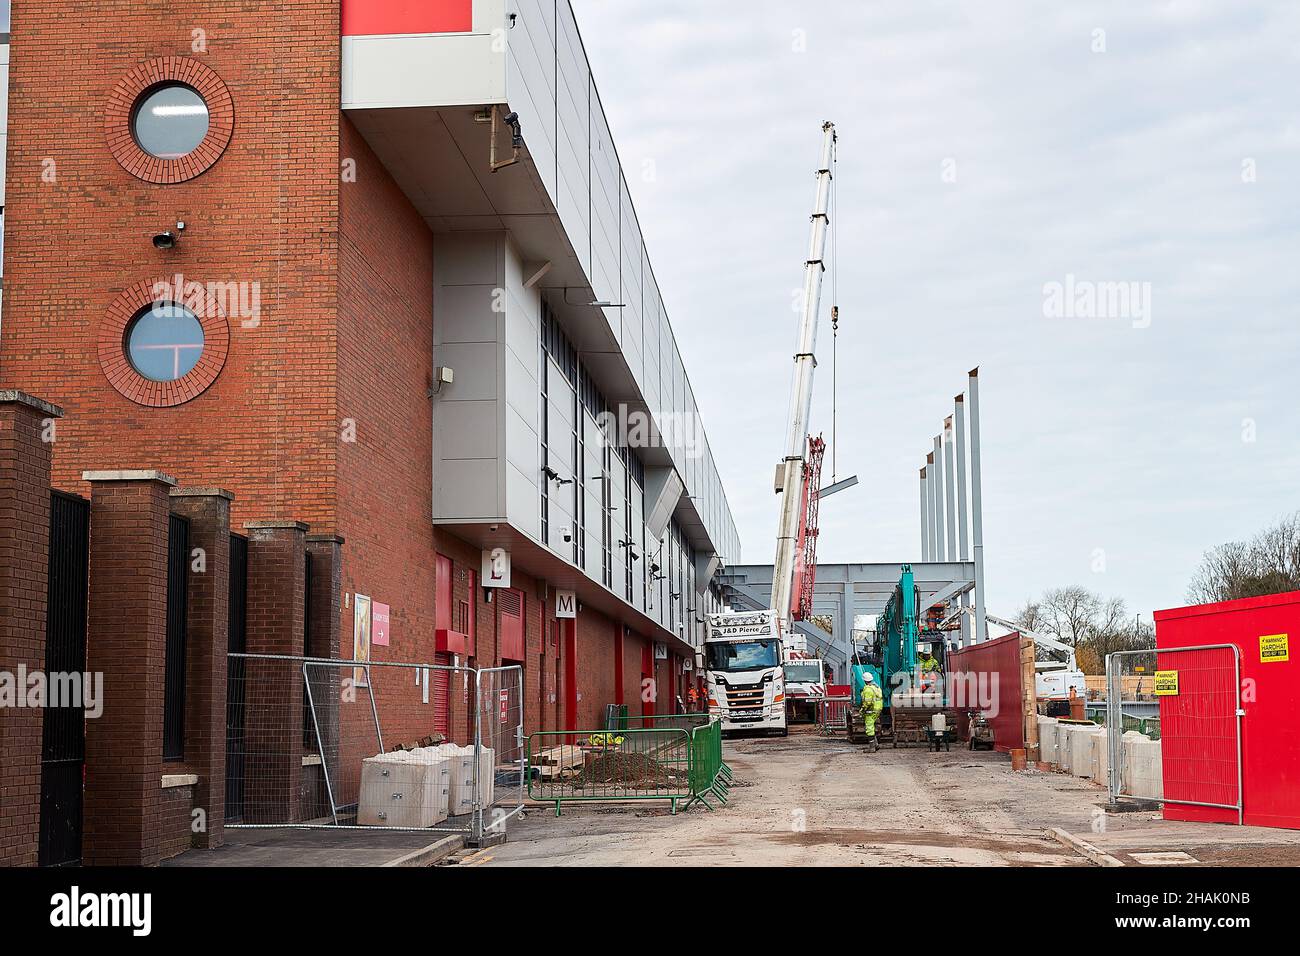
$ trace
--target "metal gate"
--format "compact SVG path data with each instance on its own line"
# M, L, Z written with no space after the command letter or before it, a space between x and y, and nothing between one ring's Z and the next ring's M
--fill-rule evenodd
M236 823L243 819L244 791L244 729L245 723L243 689L244 665L242 654L246 649L246 630L248 539L242 535L230 534L230 561L227 674L225 817L227 823Z
M231 651L228 671L227 794L238 795L240 815L228 814L228 826L236 828L335 828L345 830L385 829L464 833L472 843L503 830L508 820L522 811L524 790L523 677L521 666L483 669L422 663L360 661ZM417 751L397 762L447 764L446 792L436 793L437 784L421 776L414 792L396 781L407 778L379 757L399 751ZM464 747L446 741L439 728L446 714L455 715L451 727L472 727ZM428 813L427 800L445 797L447 808Z
M164 685L163 757L165 761L180 761L184 759L186 673L186 634L188 603L189 521L183 517L172 513L169 517L166 611L166 631Z
M79 497L52 491L51 500L45 663L46 675L85 673L89 546L89 502ZM80 862L83 812L84 706L67 706L47 706L43 716L40 821L38 859L41 866L72 865Z
M1142 655L1154 664L1154 688L1161 705L1160 731L1163 790L1161 797L1137 796L1162 803L1233 810L1241 824L1244 805L1243 791L1241 675L1240 650L1233 644L1210 644L1193 646L1117 652L1107 655L1107 753L1110 801L1133 799L1124 748L1123 661ZM1172 693L1162 693L1160 674L1173 674Z

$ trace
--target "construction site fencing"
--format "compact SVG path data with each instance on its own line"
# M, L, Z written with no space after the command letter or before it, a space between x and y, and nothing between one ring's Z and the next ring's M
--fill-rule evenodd
M1107 696L1106 736L1109 795L1112 805L1121 799L1155 800L1162 803L1236 810L1239 824L1243 816L1242 710L1240 650L1233 644L1209 644L1181 647L1115 652L1106 656ZM1145 745L1142 740L1124 742L1127 720L1121 678L1139 665L1161 703L1159 757L1152 768L1135 759L1135 744ZM1135 778L1138 773L1156 776L1160 796L1135 795L1138 790L1152 791Z
M557 817L565 802L668 801L671 813L699 804L709 808L726 803L732 772L723 759L721 721L707 714L678 714L632 717L631 722L643 724L618 730L536 732L528 736L527 755L528 797L537 802L554 803Z
M819 700L817 715L817 727L819 735L829 737L842 736L846 725L846 713L852 708L852 699L848 697L836 697Z
M231 652L228 665L226 825L233 828L430 831L465 834L472 843L503 829L510 818L522 812L524 791L523 678L521 667L482 668L430 663L373 662Z

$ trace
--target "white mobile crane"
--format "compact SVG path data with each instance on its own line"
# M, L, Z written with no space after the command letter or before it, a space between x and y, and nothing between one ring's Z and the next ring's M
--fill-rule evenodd
M830 226L829 214L837 135L833 122L824 122L821 159L816 176L816 191L805 270L799 330L794 362L784 459L777 466L775 492L781 497L770 603L782 628L788 716L815 720L817 709L826 695L826 665L808 649L804 637L795 630L792 622L811 618L815 578L822 462L826 446L822 438L809 435L809 420L816 360L815 353L825 261L826 242ZM833 321L838 324L837 307L833 302Z
M808 434L817 334L836 137L834 124L827 122L822 125L823 139L805 275L784 457L777 468L775 492L782 497L769 612L710 614L705 646L711 711L721 717L723 730L752 730L785 735L789 708L814 709L825 694L824 662L809 653L804 638L792 628L792 622L810 617L815 571L821 464L826 442Z
M820 490L820 466L825 442L808 434L814 372L817 364L815 356L826 241L829 225L829 206L836 138L834 123L823 123L823 140L804 281L799 332L796 347L784 458L777 466L775 492L781 497L770 605L780 620L784 634L791 634L791 622L810 609L812 588L808 580L810 547L815 560L817 494ZM805 606L805 584L808 599Z

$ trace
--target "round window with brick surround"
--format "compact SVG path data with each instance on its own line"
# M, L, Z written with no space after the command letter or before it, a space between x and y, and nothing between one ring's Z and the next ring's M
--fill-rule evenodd
M110 151L122 167L141 180L162 185L181 182L200 176L218 161L230 142L234 126L233 100L227 86L215 72L196 59L170 55L142 63L121 78L109 96L105 112L105 133Z
M220 298L213 289L194 282L185 283L183 288L173 288L173 280L144 281L124 291L110 307L99 327L98 356L100 367L113 387L132 402L151 407L172 407L195 399L215 382L225 364L229 346L229 329Z

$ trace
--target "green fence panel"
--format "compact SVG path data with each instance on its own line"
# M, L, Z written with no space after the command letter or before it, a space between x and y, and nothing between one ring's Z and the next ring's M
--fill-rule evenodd
M588 731L546 731L529 734L527 750L528 796L535 801L554 803L557 817L564 802L667 800L674 814L680 806L688 807L698 802L712 810L711 798L725 805L730 772L722 759L721 721L707 714L647 715L645 727Z

